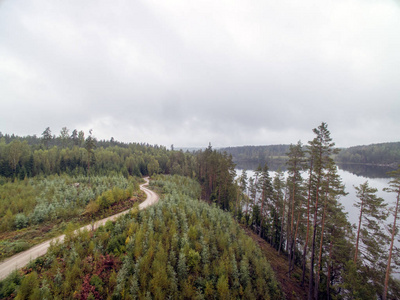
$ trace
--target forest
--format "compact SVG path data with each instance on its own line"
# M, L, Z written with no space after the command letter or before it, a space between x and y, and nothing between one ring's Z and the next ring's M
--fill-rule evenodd
M333 156L336 163L345 164L370 165L381 166L390 166L396 169L400 162L400 142L393 142L389 143L382 143L344 148L340 148L340 152ZM248 169L248 166L251 166L268 163L271 169L276 170L279 168L284 169L286 168L287 155L290 145L269 145L265 146L244 146L223 148L219 149L222 153L225 152L232 155L233 161L242 169Z
M252 146L248 146L230 147L217 149L222 153L226 152L232 156L233 161L237 164L240 169L248 169L252 166L260 164L263 165L266 163L275 170L279 168L285 168L285 163L287 159L287 154L290 145L281 144L283 145Z
M292 271L295 265L302 268L302 277L293 279L299 281L303 286L308 282L308 299L399 299L399 281L392 276L400 266L396 257L400 254L394 244L398 230L396 224L400 191L400 169L391 173L392 179L385 190L396 195L397 202L390 207L384 200L376 195L377 190L366 182L355 188L357 196L353 205L359 209L359 223L353 228L349 222L340 200L346 194L345 187L337 172L337 168L334 158L339 151L332 140L326 123L322 123L318 128L312 129L316 137L305 145L300 142L289 147L286 164L287 174L285 179L281 170L276 172L274 178L270 178L268 164L257 168L254 177L247 178L245 170L238 178L238 185L243 193L236 207L236 215L238 220L250 227L280 252L284 252L288 259L288 276L292 277Z
M238 225L251 229L274 248L277 254L287 258L287 279L307 289L308 299L400 299L400 284L394 275L399 269L399 250L394 242L398 239L397 217L400 194L400 170L392 172L390 182L385 190L396 195L397 203L388 204L376 195L377 190L366 182L355 188L357 195L354 204L359 210L358 224L354 227L349 223L340 198L347 193L338 172L335 159L339 154L325 122L313 130L314 138L304 145L300 142L290 145L284 150L286 174L279 170L272 179L269 164L265 163L255 170L255 176L248 178L246 172L236 174L232 155L209 148L191 153L142 144L126 144L113 141L97 141L91 133L75 145L73 134L67 136L63 144L62 135L46 140L46 129L41 138L2 137L0 141L1 186L8 186L2 190L0 215L2 219L8 214L6 229L17 232L37 225L35 210L41 203L51 203L58 214L49 213L48 218L63 219L62 209L64 196L60 196L63 189L72 191L71 183L82 182L82 191L92 192L91 196L72 205L80 214L94 210L103 211L122 200L110 195L134 193L141 176L152 175L152 187L165 195L159 204L142 213L134 209L131 214L105 226L101 230L70 236L70 241L61 245L55 245L46 257L38 260L20 272L16 272L0 283L0 297L24 299L29 295L51 298L74 297L80 299L112 297L118 299L171 297L206 298L256 298L261 295L291 298L282 295L268 263L251 261L260 254L248 254L237 242L243 232L237 229ZM25 198L22 193L33 194L28 206L7 207L7 192L14 186L20 189L16 197ZM38 195L35 186L47 181L55 182L48 194ZM104 180L114 178L109 187L94 194L96 180ZM171 228L176 237L164 235L165 227ZM245 249L255 249L250 242L239 242L246 244ZM82 278L76 274L82 270L88 270ZM208 260L203 260L203 251L206 247ZM218 258L221 263L211 262L210 257ZM13 155L15 148L24 150ZM294 272L294 268L301 268L301 273ZM143 241L139 246L134 240Z
M339 153L336 158L336 162L360 164L382 165L391 166L395 168L400 164L400 142L393 142L391 143L385 143L373 144L365 146L356 146L343 149Z
M222 206L227 206L227 200L232 193L234 174L234 165L228 156L218 153L209 146L207 150L194 153L168 150L162 146L132 143L128 144L113 141L99 141L89 132L86 138L83 132L75 130L69 135L69 129L63 128L58 137L51 134L50 128L46 128L41 137L19 137L12 135L2 135L0 141L0 260L26 249L36 244L60 234L71 224L76 227L113 214L129 208L133 202L142 200L143 194L138 190L141 176L154 175L159 173L183 175L198 179L204 188L203 199L217 197ZM213 176L209 184L209 172L219 172Z
M229 299L241 297L248 299L266 298L283 299L279 286L267 261L253 241L248 237L234 220L230 214L198 200L201 192L200 185L194 180L176 175L167 177L158 175L151 183L164 194L161 202L141 212L134 208L130 214L120 217L115 223L109 222L94 232L87 231L77 234L69 233L64 243L52 245L46 256L31 262L23 271L23 276L17 271L0 284L0 297L14 297L18 299L65 299L69 298L82 299L185 299Z

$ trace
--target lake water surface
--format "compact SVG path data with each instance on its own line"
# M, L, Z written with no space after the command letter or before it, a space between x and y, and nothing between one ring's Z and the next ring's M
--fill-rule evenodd
M348 168L348 166L338 167L338 172L345 186L345 191L349 194L341 197L339 201L344 206L345 210L348 214L348 220L353 224L358 223L359 213L359 209L354 207L354 203L357 201L356 192L354 186L358 186L366 181L368 181L370 187L378 189L377 196L383 198L389 206L394 206L396 199L395 194L385 192L382 190L390 185L388 185L390 178L385 174L393 169L379 167L363 166L365 167L358 166L354 169ZM248 178L252 176L254 178L256 173L252 170L247 170L247 174ZM243 169L236 169L237 176L241 175ZM270 174L272 179L275 175L276 171L271 169ZM394 218L390 217L387 222L391 222ZM286 177L287 173L285 170L284 174ZM303 176L307 177L307 173Z

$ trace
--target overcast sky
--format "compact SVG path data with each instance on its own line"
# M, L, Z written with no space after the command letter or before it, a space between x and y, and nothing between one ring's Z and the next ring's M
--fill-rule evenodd
M93 132L98 139L114 138L119 141L181 146L228 146L296 143L299 139L304 143L313 138L312 129L326 121L336 145L342 147L400 140L400 0L270 0L154 1L110 1L94 0L44 1L0 0L0 132L21 135L41 135L47 126L58 136L62 127Z

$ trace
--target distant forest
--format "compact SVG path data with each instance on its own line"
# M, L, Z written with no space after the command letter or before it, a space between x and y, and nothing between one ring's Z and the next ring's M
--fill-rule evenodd
M388 166L396 168L400 163L400 142L394 142L390 143L383 143L360 146L356 146L347 148L341 148L339 153L334 156L335 162L342 164L361 164L381 166ZM271 169L283 168L288 158L287 153L291 145L280 145L253 146L230 147L218 149L221 152L226 152L231 155L234 162L242 169L254 169L258 164L263 165L267 162Z
M239 169L255 169L259 165L263 165L267 162L271 169L284 168L286 162L288 158L287 153L289 151L290 145L285 145L280 145L254 146L230 147L217 149L222 153L225 152L232 155L232 159Z
M356 146L343 149L340 151L336 158L336 162L346 163L363 164L380 165L384 165L396 167L400 164L400 142L394 142L390 143L384 143L374 144L363 146Z

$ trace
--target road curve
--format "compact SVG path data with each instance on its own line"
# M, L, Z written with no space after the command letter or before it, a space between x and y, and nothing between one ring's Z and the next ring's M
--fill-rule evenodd
M50 240L37 245L23 252L17 254L11 257L0 263L0 281L6 277L13 271L21 268L28 264L32 260L44 255L52 242L58 241L62 242L65 238L65 234ZM140 189L145 192L147 196L146 200L139 205L139 209L143 209L155 203L159 200L159 196L154 192L146 188L145 185L148 185L149 181L148 177L144 178L145 182L144 184L140 185ZM129 209L122 212L112 216L105 218L94 223L82 227L76 231L85 229L89 230L98 228L100 226L105 224L109 220L114 220L120 216L129 212L131 210Z

